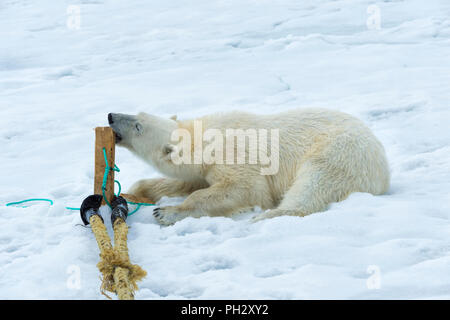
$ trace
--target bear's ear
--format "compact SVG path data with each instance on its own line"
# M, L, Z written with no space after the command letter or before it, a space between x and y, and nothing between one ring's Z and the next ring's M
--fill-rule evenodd
M174 115L169 118L175 121L177 120L177 115Z
M177 153L177 147L174 145L170 144L166 144L165 146L164 144L162 151L163 155L162 156L166 161L170 161L170 163L173 159L172 160L173 155Z

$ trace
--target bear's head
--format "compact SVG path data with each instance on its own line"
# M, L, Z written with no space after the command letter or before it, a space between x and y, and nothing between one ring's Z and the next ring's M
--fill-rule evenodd
M184 176L188 178L198 173L193 171L193 167L184 165L176 165L172 162L171 154L174 150L174 146L171 143L171 136L174 131L178 129L178 123L175 116L168 119L148 114L142 112L136 115L131 115L115 113L108 114L108 121L115 134L116 144L126 148L139 157L154 166L167 175L175 177Z
M177 122L172 119L167 119L147 114L142 112L136 115L131 115L115 113L108 114L108 120L110 127L114 130L117 145L128 149L132 152L146 160L150 160L155 153L164 153L165 146L169 143L172 132L177 129Z

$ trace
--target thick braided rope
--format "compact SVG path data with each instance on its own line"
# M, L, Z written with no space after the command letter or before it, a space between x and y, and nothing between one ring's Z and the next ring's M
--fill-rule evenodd
M109 257L112 251L113 253L113 248L111 244L111 241L106 228L101 218L96 215L91 216L89 221L100 251L100 261L97 266L102 274L103 275L102 280L102 284L100 289L103 294L110 299L111 299L104 291L112 291L112 285L109 276L102 271L102 265L103 267L105 257Z
M146 272L140 266L131 264L129 257L127 243L127 239L128 227L125 222L119 218L114 222L114 249L120 256L123 266L115 269L114 276L116 287L116 292L121 300L129 299L133 299L135 290L138 290L137 282L146 276Z
M100 250L100 260L97 266L102 275L101 293L110 298L104 291L112 292L117 294L120 300L130 300L134 299L134 292L138 289L137 282L146 276L147 273L139 266L131 264L128 253L127 242L127 238L128 228L125 222L121 219L117 219L114 225L114 239L115 247L113 248L106 228L100 217L94 215L89 219Z
M106 228L101 218L96 215L92 215L89 221L100 251L100 260L97 266L102 274L102 282L100 290L105 296L111 299L104 291L109 291L117 294L120 300L130 300L134 299L134 293L138 288L136 282L145 277L147 273L140 266L131 264L128 253L127 240L128 227L123 219L117 219L113 226L114 230L114 241L115 247L113 248ZM103 148L103 152L106 166L102 186L103 197L108 206L112 207L105 196L106 182L110 171L115 171L119 172L120 170L115 164L114 167L109 166L105 148ZM17 202L8 203L6 206L11 206L33 201L46 201L53 205L52 199L38 198L40 199L28 199ZM140 209L141 206L147 206L152 204L129 202L138 205L136 209L127 215L131 215ZM117 195L119 197L121 190L121 186L119 182L115 180L119 187L119 191ZM67 207L67 209L74 210L81 210L78 208L73 208Z

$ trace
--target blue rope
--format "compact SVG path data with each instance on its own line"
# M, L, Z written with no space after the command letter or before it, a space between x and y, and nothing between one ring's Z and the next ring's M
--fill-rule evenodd
M115 164L113 168L109 165L106 153L106 149L103 147L103 153L105 161L106 166L102 184L102 191L103 197L107 205L111 208L111 205L107 199L105 194L107 179L110 171L120 172L120 169ZM32 199L27 199L15 202L11 202L6 204L6 206L13 206L22 204L28 202L42 201L49 202L51 206L55 203L53 200L45 198L30 198ZM136 209L127 215L131 216L141 208L141 206L154 206L154 204L142 203L137 203L129 201L126 202L130 204L137 205ZM115 196L120 196L121 192L121 183L117 180L113 180L118 186L118 192ZM65 207L66 209L71 210L80 210L80 208L70 207ZM23 209L30 206L22 206Z
M129 201L126 202L129 204L137 205L136 209L129 213L128 212L128 216L130 216L134 214L136 212L143 206L153 206L156 204L142 203L137 203Z
M108 176L111 170L112 171L120 172L120 170L115 164L113 168L111 168L108 162L108 161L105 148L103 148L103 152L105 163L105 170L103 178L102 187L102 191L103 197L107 205L111 208L113 208L112 207L107 198L105 193ZM118 196L120 195L121 189L120 183L116 180L114 181L117 182L119 186L119 191L117 195Z
M42 198L34 198L30 199L26 199L21 201L7 203L6 206L14 206L22 204L26 202L30 202L41 201L49 202L51 206L54 204L54 201L50 199ZM142 203L137 203L129 201L126 202L129 204L138 206L132 212L128 213L128 216L130 216L137 212L142 206L153 206L156 204ZM79 211L80 209L81 208L71 207L65 207L65 209L75 211ZM22 208L26 208L31 206L19 206Z
M54 202L50 199L42 198L30 198L32 199L28 199L16 202L7 203L6 206L12 206L22 204L26 202L39 201L45 201L50 203L50 205L53 205ZM26 208L28 206L23 206L23 208Z

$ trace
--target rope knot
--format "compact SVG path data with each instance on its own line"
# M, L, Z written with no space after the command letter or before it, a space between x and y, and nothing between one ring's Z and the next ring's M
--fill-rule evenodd
M132 295L134 295L134 291L138 290L137 281L139 281L147 275L146 271L142 269L139 265L135 265L131 263L127 254L119 252L115 249L108 249L100 254L100 261L97 266L102 275L102 283L101 288L102 292L107 291L115 293L119 295L119 291L126 290L130 287L134 289Z

